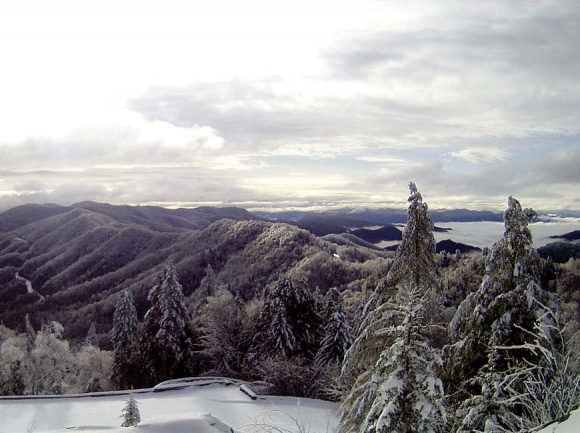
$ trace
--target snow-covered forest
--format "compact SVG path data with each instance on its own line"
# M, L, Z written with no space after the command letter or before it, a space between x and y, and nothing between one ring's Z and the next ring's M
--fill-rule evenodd
M0 391L2 395L49 395L147 388L169 379L200 376L222 376L260 384L261 393L322 399L339 403L339 432L414 432L531 431L566 417L578 404L580 396L580 365L576 356L580 342L579 309L580 260L572 259L563 265L541 258L533 246L529 225L536 216L534 210L523 208L515 198L509 196L504 217L504 235L482 253L436 252L430 211L414 183L409 184L408 215L402 241L394 255L372 254L353 246L333 251L321 240L318 245L328 250L289 269L273 268L266 250L256 260L255 267L264 261L273 274L269 284L253 288L253 297L234 291L236 275L231 272L229 281L208 264L196 289L186 294L176 264L168 262L147 289L146 312L140 317L132 289L117 291L110 332L98 334L94 321L83 339L66 340L63 326L57 319L34 326L34 316L24 316L20 328L11 329L0 324ZM288 243L286 254L298 254L298 246ZM343 283L328 287L320 282L329 280ZM337 275L350 272L356 279Z

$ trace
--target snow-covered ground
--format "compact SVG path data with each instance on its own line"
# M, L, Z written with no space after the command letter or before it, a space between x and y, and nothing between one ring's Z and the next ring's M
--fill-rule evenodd
M0 433L18 433L55 431L60 432L82 431L86 433L108 432L115 433L135 432L176 433L186 432L207 433L229 433L231 429L254 433L262 430L255 428L261 424L274 423L292 433L330 433L336 430L336 404L317 400L288 397L260 396L255 401L240 390L240 384L233 381L207 380L183 384L185 388L155 392L151 390L138 390L134 395L138 402L142 421L138 427L130 430L119 427L122 423L121 414L128 398L128 394L116 393L101 393L55 397L33 397L16 399L0 398Z
M580 410L576 410L570 414L569 418L561 423L556 423L549 426L544 429L540 430L539 433L553 433L551 432L560 433L576 433L580 432Z

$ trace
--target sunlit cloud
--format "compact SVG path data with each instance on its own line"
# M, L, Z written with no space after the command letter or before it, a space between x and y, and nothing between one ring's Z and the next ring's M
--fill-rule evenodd
M450 156L464 160L475 164L486 163L491 163L499 161L505 161L509 159L510 155L506 150L497 148L469 148L456 151L450 152Z
M502 209L507 195L515 195L526 205L548 209L579 209L580 85L577 66L580 61L580 9L570 2L395 2L373 1L348 2L232 1L150 1L140 4L137 20L133 1L87 2L10 2L0 4L0 40L10 41L0 60L0 119L0 210L28 202L67 203L90 200L124 203L188 204L213 203L255 206L320 206L405 204L406 184L414 179L432 206Z

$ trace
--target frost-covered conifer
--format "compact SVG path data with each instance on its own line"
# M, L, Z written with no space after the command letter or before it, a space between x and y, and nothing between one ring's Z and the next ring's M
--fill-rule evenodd
M268 337L273 345L272 350L273 353L286 359L290 357L292 353L296 350L297 344L293 330L288 321L288 312L286 306L280 298L276 298L272 300L271 305L274 314L267 330Z
M378 284L373 293L366 302L362 309L360 321L353 344L346 354L342 370L343 380L347 383L352 383L353 379L374 366L385 345L391 344L391 337L381 331L386 327L392 325L393 316L385 304L394 295L393 286L411 285L418 288L424 293L434 292L437 284L437 275L435 261L435 245L432 230L433 226L427 204L422 202L422 197L412 181L409 185L410 191L408 213L408 223L403 235L403 240L397 250L395 260L386 278Z
M511 416L511 430L526 431L532 431L537 428L568 416L580 403L580 374L572 368L571 363L575 356L564 335L564 329L556 312L549 310L545 313L551 316L555 326L547 328L544 320L537 320L535 331L535 343L527 345L528 350L542 354L541 362L536 366L531 366L518 374L517 378L518 384L523 384L519 389L509 388L508 398L516 401L518 405L523 410L515 416Z
M430 216L427 203L423 203L422 197L415 184L410 181L409 186L410 191L407 223L402 237L402 241L397 249L395 258L387 277L387 284L392 285L403 282L407 282L424 291L436 289L435 240L433 234L433 223Z
M218 286L217 280L212 266L208 264L205 270L205 275L200 284L198 291L204 296L202 297L212 296L216 293Z
M156 283L149 293L148 299L151 303L151 307L145 315L145 329L143 334L145 355L154 381L159 381L173 378L177 373L176 368L191 344L188 333L188 316L181 284L178 279L176 268L172 265L168 265L157 279Z
M346 355L342 371L344 382L354 381L354 385L341 404L341 432L410 431L441 431L445 420L445 411L442 404L442 387L433 370L439 361L438 353L428 344L428 331L432 330L425 320L425 297L435 292L437 286L435 260L435 246L432 230L432 224L428 209L414 183L410 183L408 223L391 269L385 281L380 283L363 310L363 317L358 329L356 338ZM389 301L392 285L398 285L396 302Z
M133 302L133 295L126 289L125 289L115 307L113 318L112 342L113 346L113 374L112 379L117 389L129 389L136 384L135 378L137 357L138 327L138 323L137 312Z
M84 341L83 344L86 346L91 345L95 347L98 347L98 339L96 331L96 326L94 321L92 321Z
M345 354L354 339L353 332L346 314L344 311L340 294L336 288L332 288L328 292L325 298L327 312L324 318L326 322L324 329L322 342L315 358L315 365L318 370L331 363L336 363L341 364Z
M541 362L541 353L525 349L526 344L537 344L537 339L534 335L534 327L538 326L548 331L548 340L540 344L547 345L560 344L551 339L558 338L550 331L555 325L547 309L558 312L559 308L552 295L539 286L540 264L539 256L532 246L532 238L528 225L536 213L530 209L523 209L516 199L509 197L507 210L504 215L505 229L503 238L495 244L486 258L486 275L479 290L471 294L461 303L449 327L450 334L453 344L445 348L445 373L448 392L454 396L452 403L458 408L456 415L459 431L471 431L478 430L499 431L511 413L522 412L512 400L506 399L508 386L519 371Z
M190 299L191 303L191 311L199 311L206 303L208 297L216 295L220 284L211 265L209 263L205 269L205 275L201 281L199 286L192 295Z
M171 265L165 268L159 299L161 314L158 331L156 337L159 345L167 349L173 357L179 358L182 350L181 344L186 335L186 323L188 316L184 300L183 289L178 279L176 269Z
M126 403L125 407L123 408L121 417L123 420L122 427L128 427L137 426L141 420L140 412L138 407L139 403L134 397L132 393Z
M389 308L393 324L382 329L382 332L390 335L393 343L383 350L373 368L363 373L341 405L341 431L346 432L444 432L447 418L443 400L443 389L442 384L435 371L442 361L436 350L428 344L429 325L425 324L425 297L418 288L406 285L399 287L395 303L384 305Z
M274 286L267 294L258 322L258 329L253 340L253 350L259 358L279 356L286 359L296 355L300 355L312 359L314 355L319 325L319 318L316 312L314 300L306 285L302 281L296 282L287 277L281 276Z

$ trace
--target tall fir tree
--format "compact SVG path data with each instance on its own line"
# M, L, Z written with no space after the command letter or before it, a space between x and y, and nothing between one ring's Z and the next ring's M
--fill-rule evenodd
M391 337L380 330L392 324L393 317L386 303L397 293L396 287L404 285L418 287L425 293L431 294L435 292L437 285L437 271L434 257L435 253L435 243L432 231L433 227L427 204L424 202L414 182L409 182L410 195L408 199L408 222L403 233L402 241L396 252L394 260L386 277L379 283L362 308L355 339L345 358L342 371L343 379L349 387L359 375L373 368L385 346L392 342Z
M149 293L148 299L152 304L146 315L141 347L145 357L148 373L152 383L174 378L183 373L186 368L183 363L186 362L192 345L189 321L182 288L174 265L167 265L161 274L156 279L156 283Z
M342 431L379 432L445 432L447 415L443 401L443 386L435 371L442 361L437 351L428 344L429 325L425 324L425 299L418 288L401 286L395 301L391 306L392 313L396 319L396 324L384 330L393 336L393 344L383 350L372 372L370 383L362 383L363 389L357 391L358 398L349 403L349 414L342 413Z
M319 317L316 311L314 298L304 282L300 281L296 282L285 276L281 276L265 297L265 301L259 317L257 331L253 340L252 350L258 358L277 357L288 359L298 354L308 359L312 359L315 355L320 323Z
M462 302L449 326L450 338L454 343L444 348L445 362L444 374L448 391L454 397L450 400L456 409L455 420L458 431L500 431L512 423L511 416L522 412L516 400L510 397L507 389L519 386L511 380L518 377L518 373L541 362L541 352L529 350L525 346L534 345L552 347L560 345L557 334L549 330L557 328L553 318L559 315L559 308L552 294L544 290L539 284L541 263L539 256L532 246L532 236L528 226L535 214L532 209L523 209L516 199L509 197L504 217L505 230L503 238L495 244L486 258L486 274L479 290L471 294ZM547 330L546 338L540 342L535 335L534 327ZM557 312L551 316L548 311Z
M94 321L92 321L84 341L83 345L87 346L90 345L98 348L98 337L96 331L96 325Z
M352 343L353 339L353 331L351 327L347 316L343 309L342 300L340 294L336 288L331 288L327 293L325 297L325 313L323 317L324 325L323 337L318 351L315 358L315 365L318 370L329 364L333 363L342 364L343 359L346 352Z
M425 292L434 290L438 287L437 280L437 271L435 260L436 245L433 233L433 223L429 212L427 203L423 202L422 196L418 190L415 183L409 182L410 195L408 199L408 216L401 243L397 249L393 263L387 275L387 284L391 286L405 282Z
M435 374L434 367L438 359L437 351L430 346L428 339L431 328L426 321L426 298L433 298L437 287L437 275L434 256L435 244L432 230L433 226L427 204L423 202L415 184L411 182L408 212L408 220L401 243L397 250L394 261L385 280L380 283L363 310L363 317L355 340L345 356L342 372L344 382L355 382L341 404L341 432L442 431L446 416L442 402L443 390ZM396 302L392 301L393 287L397 287Z
M113 373L112 380L115 387L120 390L125 389L129 389L137 385L138 381L136 377L138 358L138 319L131 292L125 289L115 307L113 318L112 343L113 345Z
M192 304L191 311L199 311L206 303L208 297L216 295L219 287L219 282L216 276L215 272L210 264L208 264L205 269L205 275L202 279L199 286L192 295L190 299Z

